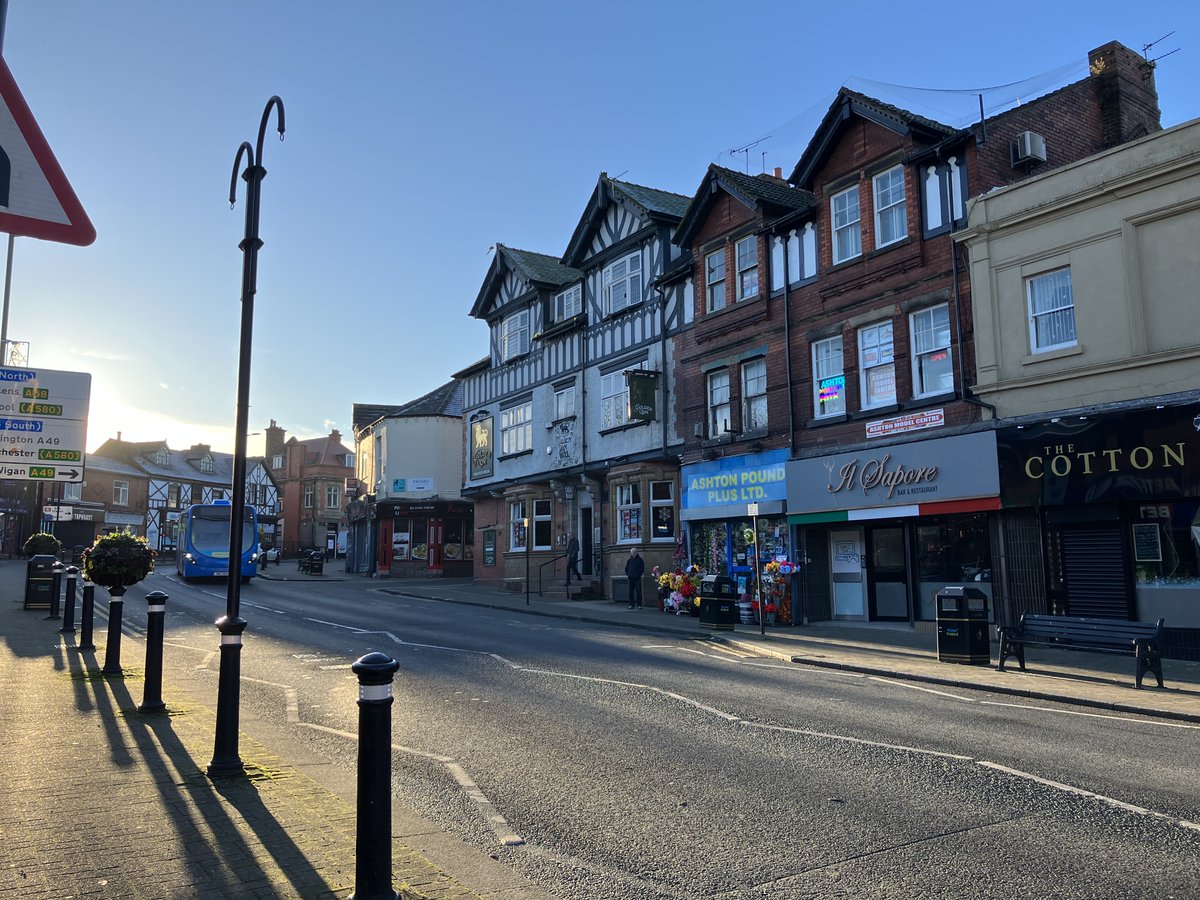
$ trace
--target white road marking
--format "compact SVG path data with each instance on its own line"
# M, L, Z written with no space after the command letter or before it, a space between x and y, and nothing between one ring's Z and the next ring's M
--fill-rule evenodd
M1135 814L1162 819L1190 829L1200 830L1200 824L1195 823L1102 795L1087 790L1048 779L1000 764L982 760L976 760L978 765L1000 771L1010 775L1028 780L1078 796L1102 802Z
M1136 724L1192 730L1200 730L1200 725L1191 724L1148 718L1142 719L1099 713L1093 713L1071 710L1055 709L1024 704L1008 703L996 701L978 701L980 705L1005 707L1056 714L1096 718L1106 720L1128 722Z
M399 752L431 760L442 764L453 779L478 806L490 825L499 842L504 846L519 846L525 843L524 839L515 833L467 772L454 758L431 753L400 745L393 744L392 749ZM311 728L357 742L358 735L313 723L301 723Z
M974 757L902 745L898 745L847 736L777 725L758 723L740 720L740 723L750 727L805 735L875 747L951 759L968 762L974 761Z
M975 699L906 682L874 676L870 676L870 680L877 681L895 686L923 692L954 699L969 703L977 703Z

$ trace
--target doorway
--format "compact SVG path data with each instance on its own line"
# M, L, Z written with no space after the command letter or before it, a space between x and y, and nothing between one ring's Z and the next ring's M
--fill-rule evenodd
M580 511L580 528L579 532L580 548L580 561L582 574L589 577L595 574L593 563L593 511L591 507L582 507Z
M863 537L863 528L833 530L830 535L831 553L831 576L833 587L833 618L844 620L862 620L866 618Z
M874 621L909 621L909 603L906 529L902 526L871 527L868 531L868 560L867 575L869 618Z
M439 575L443 574L444 530L444 521L440 518L433 518L429 520L427 537L428 551L427 562L429 575Z

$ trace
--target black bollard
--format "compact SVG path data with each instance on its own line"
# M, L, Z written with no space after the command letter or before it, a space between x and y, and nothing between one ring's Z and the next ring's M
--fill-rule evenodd
M393 702L391 684L399 663L381 652L371 652L353 663L352 668L360 683L359 706L359 737L355 889L349 900L399 900L399 895L392 887L391 776L391 706Z
M95 585L85 580L83 590L83 595L81 615L81 628L79 650L95 650L93 637L94 617L94 599Z
M147 595L148 615L145 673L143 701L137 709L141 712L155 712L165 710L166 706L161 697L166 602L169 596L162 591L154 591Z
M59 633L75 633L75 598L79 569L74 566L66 567L66 587L64 601L63 623Z
M62 577L64 568L62 562L56 560L52 567L52 587L48 619L58 619L60 614L59 598L62 587Z
M121 648L123 604L123 597L126 591L125 586L114 586L108 588L110 596L109 604L107 638L105 653L105 661L101 671L104 675L122 675L122 670L120 660Z

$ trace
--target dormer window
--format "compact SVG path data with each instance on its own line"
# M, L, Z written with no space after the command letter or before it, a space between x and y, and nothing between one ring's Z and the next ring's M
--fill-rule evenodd
M576 285L555 296L555 321L563 322L579 314L582 309L581 299L582 295L581 285Z
M635 252L608 266L602 271L602 288L604 311L606 315L615 313L637 304L642 301L641 258L640 252Z
M168 450L164 447L159 447L155 454L154 460L157 465L166 466L170 464L170 455Z
M529 352L530 343L529 322L529 310L522 310L503 319L500 326L500 348L502 361L508 361Z
M205 473L212 473L214 468L213 463L213 459L210 455L206 455L200 459L200 470Z

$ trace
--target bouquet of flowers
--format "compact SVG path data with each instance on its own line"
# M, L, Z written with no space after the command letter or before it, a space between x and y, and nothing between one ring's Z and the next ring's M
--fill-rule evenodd
M699 607L699 587L703 572L693 564L686 569L678 568L673 571L657 575L658 586L665 594L663 601L664 610L674 611L677 615L689 611L689 607Z

